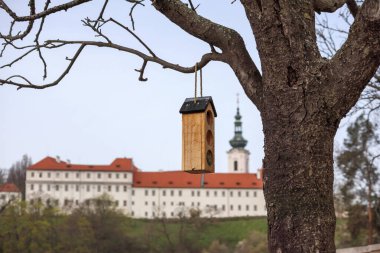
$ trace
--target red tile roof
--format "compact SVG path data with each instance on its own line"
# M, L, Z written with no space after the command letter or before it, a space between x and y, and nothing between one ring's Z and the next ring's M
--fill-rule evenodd
M16 185L12 183L7 183L0 185L0 192L15 192L19 193L20 191Z
M64 161L60 161L51 157L47 157L29 167L28 170L57 170L61 171L62 170L66 171L70 170L75 171L105 171L120 172L133 171L137 171L138 169L133 163L132 159L126 158L117 158L109 165L87 165L71 164Z
M192 174L180 171L168 171L166 172L134 172L133 187L160 188L201 188L201 174ZM213 173L213 174L204 174L204 188L248 188L263 189L263 183L261 179L258 179L256 174L246 173Z
M133 187L160 188L201 188L201 174L191 174L186 172L178 171L154 172L141 172L133 163L132 159L126 158L117 158L109 165L84 165L70 164L66 162L55 159L51 157L47 157L28 168L28 170L38 170L89 171L106 171L123 172L127 171L134 172L133 181ZM262 180L257 178L257 174L245 173L213 173L213 174L204 174L204 188L248 188L261 189L263 188L263 184Z

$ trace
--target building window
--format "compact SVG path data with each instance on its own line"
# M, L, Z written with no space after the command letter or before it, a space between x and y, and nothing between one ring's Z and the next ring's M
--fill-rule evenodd
M39 178L42 178L42 173L43 172L39 173Z
M174 190L171 190L171 196L174 196Z
M222 205L222 210L225 211L225 205Z
M238 191L238 197L241 197L241 193L242 192Z
M234 161L234 171L237 171L238 169L238 162L236 161Z
M117 200L115 202L117 208L119 205L119 201Z
M58 171L56 174L57 179L58 177L59 179L60 174Z
M32 190L34 190L34 185L32 183L30 186L31 191Z
M108 178L112 178L112 174L110 172L108 175Z
M79 185L76 185L76 191L79 191Z
M180 189L178 192L179 197L180 196L182 196L182 191Z
M101 185L98 185L97 188L98 192L102 191L101 190Z
M148 190L145 190L145 196L148 196Z
M163 203L163 206L167 205L166 204L165 200Z
M41 183L39 186L39 191L42 191L43 188Z
M34 172L32 172L31 175L31 177L34 177Z
M174 202L171 202L171 206L175 205L174 204Z
M90 190L90 185L86 185L88 186L85 188L87 188L87 192L91 191Z
M125 180L127 177L127 173L125 173L124 176Z
M117 172L116 177L118 180L119 178L119 174Z
M253 192L253 196L256 197L257 197L257 192L255 192L257 191Z
M155 196L155 190L152 190L152 196Z
M68 204L68 199L64 199L64 206L67 206Z
M246 191L246 197L249 197L249 191Z
M166 196L166 191L164 189L162 192L163 197L164 196Z
M65 191L68 191L68 185L65 185Z
M152 205L153 206L155 206L155 202L153 200Z
M197 196L200 197L200 191L198 189L197 194Z
M238 205L238 210L241 211L241 205Z
M132 196L134 196L135 195L135 191L133 189L132 191Z
M112 188L112 186L110 184L108 187L108 191L111 192Z
M87 178L90 178L90 173L87 173Z
M116 186L116 192L119 192L119 186Z
M79 205L79 201L77 200L75 200L75 204L78 205Z
M76 173L76 178L79 178L80 177L80 173Z
M146 207L148 204L148 202L146 200L145 203Z
M172 211L171 214L172 218L174 215L174 213Z
M124 192L128 191L127 190L127 186L122 187L124 188Z
M123 206L127 206L127 201L125 199L123 202Z
M148 212L145 212L145 217L149 216L148 215Z
M101 174L99 172L97 175L98 180L99 179L101 178Z
M195 193L194 195L194 191L191 191L191 196L194 197Z
M51 186L49 185L47 185L47 190L50 191Z
M209 191L206 191L206 195L208 198L209 194Z
M47 175L48 175L48 179L49 178L51 177L51 173L49 171Z
M65 173L65 178L68 178L69 177L69 173Z
M222 196L225 197L225 191L222 191Z
M246 211L249 211L249 205L246 205Z
M233 208L233 205L230 205L230 209L232 212Z
M134 205L134 201L132 201L131 204Z
M214 197L217 197L217 191L214 191Z
M257 206L255 205L253 207L255 212L256 210L257 212Z
M134 216L134 211L132 211L131 215Z
M231 190L230 195L230 197L233 197L233 192Z

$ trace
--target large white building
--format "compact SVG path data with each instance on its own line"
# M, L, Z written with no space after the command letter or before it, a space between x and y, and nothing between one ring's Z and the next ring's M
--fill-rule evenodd
M249 173L248 168L249 151L244 148L247 142L242 136L241 118L238 107L235 124L235 137L230 141L232 149L228 151L229 167L228 173L205 174L202 181L202 175L190 174L180 171L152 172L144 172L138 169L130 158L118 158L108 165L81 165L73 164L51 157L47 157L28 168L26 180L26 200L31 201L42 201L48 204L54 203L63 209L68 211L82 203L106 193L111 196L117 207L130 217L143 218L165 217L172 218L178 217L179 213L185 213L190 210L200 210L202 216L227 217L252 216L262 216L266 215L261 169L256 173Z

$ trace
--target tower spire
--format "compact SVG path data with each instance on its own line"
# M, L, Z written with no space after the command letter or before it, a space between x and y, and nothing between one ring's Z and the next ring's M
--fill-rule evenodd
M239 94L237 94L237 113L236 111L234 126L235 124L234 131L234 136L230 141L230 145L234 148L244 148L247 144L247 140L244 139L242 135L242 124L241 120L242 116L240 115L239 104Z

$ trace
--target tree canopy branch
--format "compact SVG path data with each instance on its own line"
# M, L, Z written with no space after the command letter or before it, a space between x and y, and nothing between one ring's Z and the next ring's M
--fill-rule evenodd
M89 2L93 0L73 0L64 4L58 5L50 8L41 12L26 16L19 16L2 0L0 0L0 8L6 11L13 19L14 20L18 22L30 21L34 20L39 19L46 16L63 10L67 11L69 9L82 4L86 2Z
M221 49L224 54L228 56L225 62L228 63L235 73L247 94L252 100L259 109L262 103L262 79L261 74L249 54L241 36L234 30L213 22L199 15L190 7L180 1L170 0L152 0L152 3L155 8L183 30L197 38Z
M380 62L380 2L376 0L366 0L361 7L350 30L347 40L330 61L324 73L336 80L328 92L333 96L328 96L331 98L336 97L330 101L330 106L335 107L336 111L338 115L345 115L358 99L360 94L379 68Z

